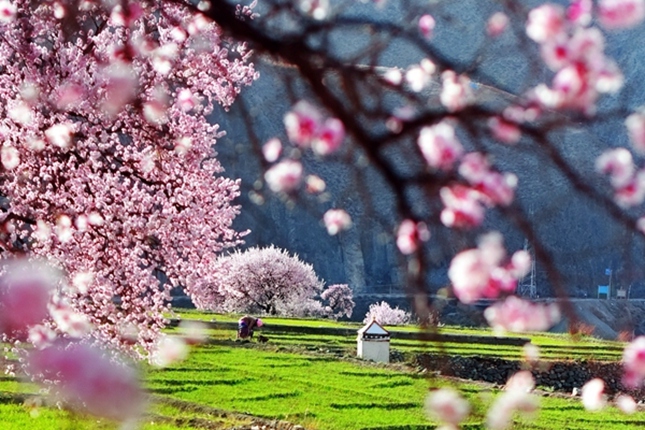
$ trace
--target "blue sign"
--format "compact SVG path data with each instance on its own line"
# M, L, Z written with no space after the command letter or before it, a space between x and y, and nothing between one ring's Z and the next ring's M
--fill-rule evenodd
M612 270L608 268L605 271L605 275L610 276L612 274Z

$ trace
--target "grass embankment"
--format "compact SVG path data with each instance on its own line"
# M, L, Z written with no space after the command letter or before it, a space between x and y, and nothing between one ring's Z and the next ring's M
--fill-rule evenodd
M491 337L490 341L479 343L462 343L421 341L413 339L400 339L396 337L396 331L420 331L412 325L403 327L387 327L392 333L391 347L405 353L442 353L450 355L479 356L493 356L513 360L521 359L523 354L522 346L500 345L495 342L493 330L481 328L440 327L438 331L443 334ZM264 319L267 324L266 333L272 344L319 348L337 349L349 352L355 350L356 340L354 336L325 334L306 334L306 328L313 327L337 328L357 330L362 327L361 323L338 322L325 320L268 317ZM625 343L602 340L585 336L574 338L568 335L544 333L528 333L521 336L530 339L532 343L540 348L541 358L547 360L588 360L617 361L621 359ZM182 309L175 314L183 319L192 319L204 321L235 322L240 317L236 315L225 315ZM271 325L297 326L303 328L302 333L284 333L272 331ZM217 339L227 339L234 335L234 330L220 330L210 330L211 335Z

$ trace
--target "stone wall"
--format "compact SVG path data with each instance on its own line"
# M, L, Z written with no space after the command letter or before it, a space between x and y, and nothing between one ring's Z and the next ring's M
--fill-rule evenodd
M611 396L620 393L627 393L633 396L636 401L645 400L645 389L631 390L624 387L621 382L623 370L620 362L603 362L582 360L576 361L543 362L537 366L530 369L536 381L537 387L550 389L561 392L571 393L575 387L580 389L586 382L596 377L603 379L606 385L606 393ZM506 360L498 358L476 357L443 356L431 354L417 354L414 360L415 364L430 371L437 371L444 375L473 380L489 382L503 386L511 375L527 367L518 361Z

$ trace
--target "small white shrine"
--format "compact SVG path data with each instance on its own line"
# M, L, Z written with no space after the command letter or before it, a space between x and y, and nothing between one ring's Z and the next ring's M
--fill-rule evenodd
M357 357L367 360L371 360L377 362L389 363L390 349L390 333L374 319L358 331L357 344Z

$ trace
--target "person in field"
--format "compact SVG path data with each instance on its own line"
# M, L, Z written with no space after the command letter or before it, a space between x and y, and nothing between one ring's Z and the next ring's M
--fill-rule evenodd
M253 337L253 331L255 328L259 328L263 326L263 322L261 319L257 318L247 315L246 315L238 320L238 326L237 339L249 339Z

